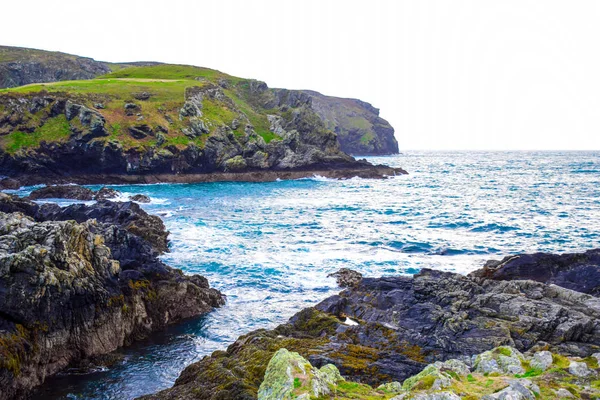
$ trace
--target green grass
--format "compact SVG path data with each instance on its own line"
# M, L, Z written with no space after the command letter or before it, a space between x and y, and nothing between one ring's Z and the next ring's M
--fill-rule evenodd
M13 154L22 149L35 148L39 147L42 141L51 142L57 142L67 140L71 133L69 124L64 114L50 119L41 127L37 129L32 133L28 133L17 131L11 133L1 138L0 142L7 152Z
M100 79L113 78L127 78L150 79L174 79L193 80L197 78L204 78L213 81L223 78L238 80L239 78L232 77L219 71L211 69L186 65L181 65L165 64L163 65L135 67L124 68L99 77Z

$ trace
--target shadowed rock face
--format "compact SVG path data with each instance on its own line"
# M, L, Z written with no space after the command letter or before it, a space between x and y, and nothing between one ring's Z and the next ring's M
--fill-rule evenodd
M141 215L136 204L103 202L96 208L86 209L85 205L65 209L49 204L41 206L29 201L1 194L0 202L0 305L0 399L20 398L51 375L74 363L110 352L180 320L208 312L224 303L224 295L210 288L206 279L200 275L187 276L156 258L161 251L129 225ZM147 229L159 231L158 225ZM89 215L95 215L98 219L89 219ZM159 248L165 244L157 241Z
M314 91L303 91L312 98L311 106L323 121L325 125L336 133L342 150L347 153L355 155L381 155L398 154L399 150L398 143L394 135L394 128L384 119L379 116L379 110L368 103L357 99L349 99L326 96Z
M508 280L527 279L556 285L580 292L600 297L600 249L594 249L584 253L558 254L540 253L509 256L500 261L492 260L488 261L483 268L473 272L471 276L497 280Z
M401 381L419 372L429 363L453 358L467 360L476 355L504 344L522 351L545 346L553 351L576 356L587 356L598 351L600 344L600 299L562 288L531 281L503 281L485 280L431 270L424 270L413 277L365 278L355 287L347 290L295 315L288 323L271 330L259 330L241 337L225 351L219 351L184 370L174 387L146 398L157 399L178 398L221 399L255 399L269 359L280 347L296 352L309 360L314 367L334 364L344 377L350 380L376 385L392 381ZM359 323L354 326L344 325L346 316Z

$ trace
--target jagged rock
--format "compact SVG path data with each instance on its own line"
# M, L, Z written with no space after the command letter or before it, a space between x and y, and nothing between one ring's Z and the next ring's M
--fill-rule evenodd
M120 192L114 189L105 187L102 187L101 189L94 193L94 200L102 200L113 199L119 196Z
M90 189L76 185L53 185L33 190L28 197L33 200L42 199L54 198L65 199L85 200L83 201L94 200L94 192Z
M534 384L529 380L524 379L522 380L513 380L509 381L509 387L503 390L493 394L484 396L482 400L492 400L496 399L503 400L536 400L536 394L539 394L540 390L538 386Z
M491 260L487 262L483 268L473 272L469 275L488 279L503 280L528 279L549 284L553 284L580 292L600 296L600 248L583 253L551 254L545 253L523 254L505 257L502 261Z
M239 155L225 161L224 166L226 171L239 171L243 170L247 168L247 164L243 157Z
M578 377L586 377L591 374L591 372L585 362L581 362L571 361L571 362L568 369L571 374Z
M140 124L142 125L137 125L129 127L129 132L131 136L137 139L141 139L145 138L149 136L153 136L154 132L151 127L146 124Z
M325 396L330 394L330 386L336 384L343 379L335 366L331 365L324 366L320 369L313 368L309 362L297 353L289 351L284 348L277 351L269 362L266 370L264 379L258 391L258 400L280 400L297 398L293 393L296 391L305 391L308 396L316 397Z
M73 220L38 222L20 213L0 213L0 356L0 399L24 397L27 391L72 363L110 352L167 325L208 311L223 304L224 298L218 291L209 288L206 279L200 276L185 276L181 271L170 268L156 258L157 253L147 241L116 225L105 224L92 219L79 223ZM11 205L24 208L20 202L11 202L11 196L3 195L0 199L4 208ZM107 202L103 206L118 207L118 203Z
M354 287L358 285L362 279L363 275L356 271L349 269L345 268L341 268L341 269L334 273L328 275L328 277L335 277L337 282L338 286L343 287Z
M0 190L7 190L7 189L11 190L19 189L21 186L20 182L14 179L8 178L3 178L1 179L0 180Z
M517 350L508 346L502 346L478 355L474 362L476 372L487 373L499 372L507 374L521 374L525 372L522 363L524 360L524 356Z
M134 93L133 97L137 100L144 101L150 99L151 95L150 93L146 92L140 92L138 93Z
M105 118L98 112L79 104L73 103L68 99L65 106L65 115L68 121L70 121L77 117L83 127L88 128L88 131L79 131L80 138L85 141L87 141L95 137L108 136L108 132L105 128ZM71 129L77 131L76 127Z
M130 200L135 201L141 203L150 203L151 201L150 197L142 194L135 194L137 195L129 196Z
M553 360L552 353L548 351L539 351L534 354L530 362L532 368L537 369L541 371L545 371L553 364Z
M307 358L315 368L332 363L346 379L376 386L390 381L402 381L418 373L429 364L452 359L466 359L501 346L511 346L490 357L484 356L479 359L494 359L497 371L521 371L516 363L520 353L542 345L552 351L573 356L586 357L600 350L600 299L556 286L532 281L501 281L472 278L452 273L424 269L412 277L405 276L376 278L363 278L359 284L325 300L313 308L305 309L291 318L289 322L269 331L259 330L241 337L225 351L217 352L186 368L172 388L146 398L152 399L183 398L193 395L202 400L254 398L269 359L278 348L284 347ZM342 323L346 317L361 322L352 326ZM204 388L201 393L193 390L198 387Z
M457 395L453 393L449 392L439 392L437 393L420 393L411 398L414 400L460 400L461 398Z

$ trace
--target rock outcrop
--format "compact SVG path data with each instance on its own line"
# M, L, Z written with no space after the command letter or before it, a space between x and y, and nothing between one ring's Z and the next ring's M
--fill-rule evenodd
M313 308L306 309L292 317L288 323L271 330L258 330L241 337L225 351L218 351L185 369L173 388L145 397L151 399L184 398L191 396L200 399L256 399L268 362L278 349L285 348L306 358L316 369L332 363L346 380L376 386L395 381L401 382L423 370L428 364L454 359L467 363L474 356L504 345L521 352L547 350L572 357L587 357L600 351L600 299L557 286L531 281L496 281L425 269L413 277L363 278L359 284L325 300ZM348 325L347 318L358 323Z
M62 53L27 48L0 46L0 88L10 88L33 83L91 79L108 73L116 67L140 65L154 65L159 63L150 62L115 64L98 61L91 58Z
M239 95L256 109L254 113L263 117L267 106L274 105L280 115L269 115L271 126L257 129L243 110L232 100L235 96L211 84L186 88L184 102L177 116L171 116L162 110L162 105L150 102L140 106L137 112L130 114L106 114L104 109L94 109L93 103L100 97L105 98L105 103L121 101L101 93L95 93L84 96L66 93L7 93L0 95L0 173L17 179L24 184L55 183L117 183L143 181L147 177L157 180L162 176L182 175L191 177L196 174L225 173L240 173L256 171L348 171L348 176L372 174L380 177L405 173L402 169L371 165L365 161L358 161L341 151L336 134L327 128L311 108L311 97L305 96L292 102L289 98L277 98L269 88L260 86L252 90L239 89ZM164 124L151 128L148 124L141 125L134 122L145 114L150 118L164 120ZM202 111L200 105L204 107L223 108L232 122L225 122L220 114L214 115ZM121 126L130 125L126 130Z
M76 185L52 185L33 190L28 197L33 200L58 198L59 199L71 199L87 201L94 199L94 192L90 189Z
M473 356L474 362L453 359L429 364L418 374L406 379L403 383L392 381L374 388L369 385L346 381L334 365L328 364L318 369L297 353L290 352L285 349L279 349L270 360L258 393L258 400L308 399L333 397L339 400L363 399L402 400L416 399L427 400L454 399L482 399L486 400L499 399L525 400L571 398L595 398L600 396L600 389L597 385L600 369L594 356L583 359L572 359L546 351L536 352L532 355L521 354L518 350L507 346L501 346L481 354ZM534 360L541 356L550 358L544 368L534 367Z
M314 91L303 91L312 98L311 106L323 121L326 126L337 134L343 152L355 155L381 155L398 154L399 149L397 140L394 135L394 128L384 119L379 116L379 110L368 103L357 99L349 99L326 96Z
M486 263L483 268L472 272L471 276L497 280L508 280L527 279L549 284L553 284L580 292L600 297L600 249L595 249L582 253L553 254L547 253L523 254L505 257L502 261L491 260Z
M0 388L0 399L20 398L50 375L54 374L71 364L110 352L178 321L207 312L224 303L224 295L210 288L206 278L197 275L189 276L164 264L157 256L166 249L166 231L134 203L99 202L96 206L75 205L63 209L53 204L39 204L0 193Z

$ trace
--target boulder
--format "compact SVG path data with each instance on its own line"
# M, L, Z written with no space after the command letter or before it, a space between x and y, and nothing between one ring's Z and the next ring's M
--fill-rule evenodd
M0 190L14 190L18 189L22 186L21 185L19 181L11 178L4 178L0 179Z
M82 200L86 201L94 199L94 193L91 189L76 185L53 185L33 190L28 197L33 200L53 198Z
M130 196L129 199L136 202L143 203L150 203L151 201L150 197L146 195L140 194L135 194L137 195Z
M346 287L354 287L358 285L361 281L363 277L362 273L346 268L342 268L334 273L328 275L328 277L332 277L336 278L338 286L345 288Z
M492 260L488 261L482 269L472 272L470 276L499 280L507 280L528 279L549 284L553 284L580 292L600 296L600 249L595 249L582 253L553 254L545 253L523 254L505 257L502 261Z
M113 199L119 196L120 192L114 189L105 187L102 187L101 189L94 193L94 200L102 200Z

